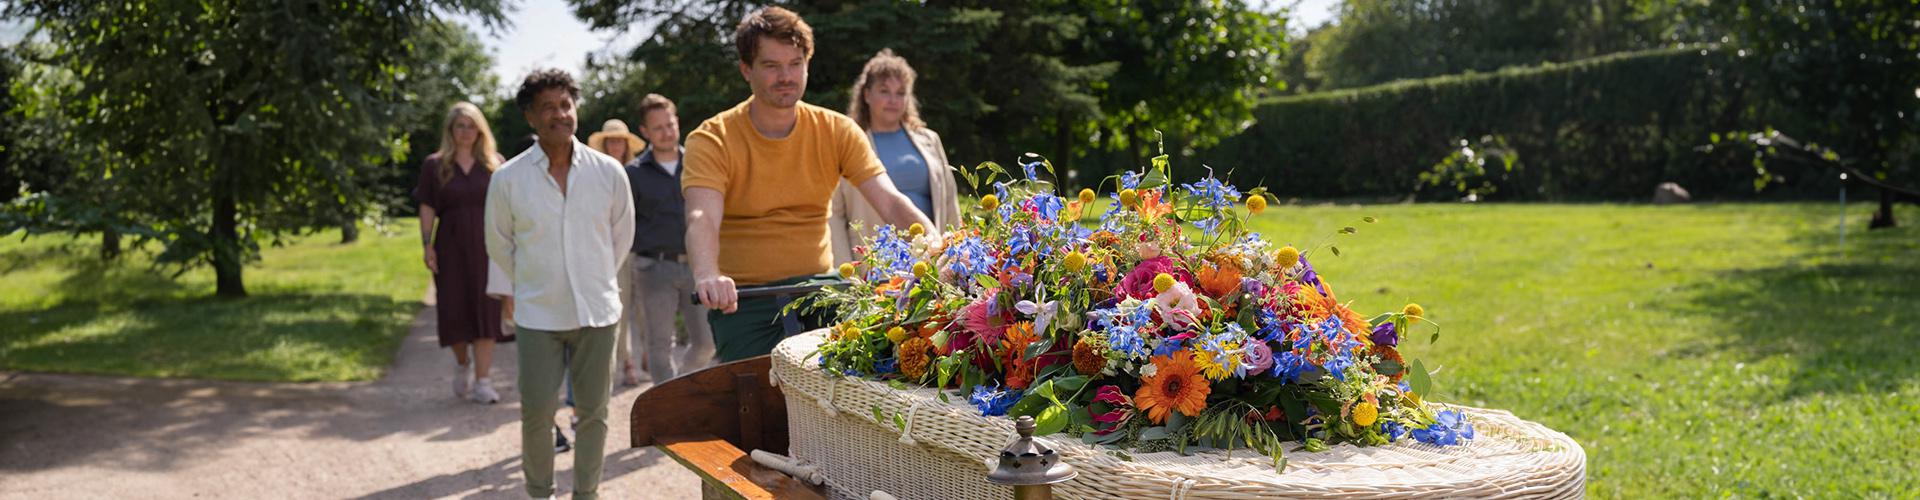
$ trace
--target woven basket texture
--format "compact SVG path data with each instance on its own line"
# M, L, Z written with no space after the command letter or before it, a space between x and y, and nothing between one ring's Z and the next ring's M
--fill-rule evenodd
M1085 444L1063 434L1043 440L1079 471L1077 478L1055 486L1054 493L1059 498L1218 499L1316 498L1339 499L1416 498L1578 498L1584 496L1585 454L1580 445L1566 435L1499 410L1451 406L1470 415L1478 437L1462 446L1439 447L1406 440L1380 447L1337 445L1326 451L1309 453L1294 443L1285 451L1288 464L1284 472L1275 473L1270 458L1247 450L1132 453L1129 461L1109 448ZM787 399L792 456L819 466L835 499L867 499L873 490L885 491L903 500L1011 498L1011 489L984 481L1000 450L1016 437L1011 419L983 417L960 396L941 402L934 389L897 390L878 382L832 376L819 369L816 348L825 339L821 330L788 338L774 349L772 377Z

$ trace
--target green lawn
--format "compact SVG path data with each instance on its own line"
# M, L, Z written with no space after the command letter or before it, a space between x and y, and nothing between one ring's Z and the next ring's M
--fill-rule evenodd
M1302 246L1335 241L1344 256L1316 250L1314 264L1359 312L1371 314L1419 301L1445 329L1438 345L1409 339L1403 351L1441 369L1433 399L1509 410L1574 436L1588 451L1591 494L1604 498L1908 496L1920 490L1920 439L1920 293L1920 229L1862 230L1870 205L1851 206L1845 250L1837 246L1836 206L1829 204L1711 204L1676 207L1633 205L1430 205L1274 207L1257 224L1269 238ZM388 362L426 284L411 220L346 247L326 233L268 253L247 275L254 298L238 301L211 299L211 273L196 270L176 282L137 264L105 268L90 263L91 245L52 238L5 238L0 249L0 369L273 380L347 380L375 378ZM1901 220L1920 225L1920 211L1902 206ZM1347 224L1359 228L1357 235L1330 236Z
M1346 225L1358 226L1359 234L1336 237L1342 257L1319 251L1312 262L1335 286L1340 299L1368 315L1418 301L1444 329L1438 345L1409 339L1402 351L1440 369L1434 400L1505 409L1567 433L1587 448L1590 494L1606 498L1794 497L1906 497L1920 492L1920 439L1920 268L1920 229L1863 231L1869 205L1850 206L1845 250L1839 247L1835 204L1739 204L1672 207L1597 205L1444 205L1275 207L1257 225L1267 236L1305 247ZM1907 224L1920 224L1920 212L1903 206L1898 216ZM1379 217L1376 224L1359 223L1362 216Z
M379 231L363 229L360 242L341 246L337 232L325 232L265 250L263 260L247 267L244 276L251 297L237 300L214 298L212 270L201 268L172 279L168 270L151 268L145 252L129 252L119 265L102 265L96 257L98 238L0 236L0 333L0 370L276 381L335 381L376 379L387 369L430 280L421 262L416 221L405 218Z

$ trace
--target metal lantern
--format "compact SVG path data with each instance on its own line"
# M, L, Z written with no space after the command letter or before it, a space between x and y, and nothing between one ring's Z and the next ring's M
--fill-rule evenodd
M1037 424L1031 416L1021 416L1015 424L1019 436L1001 452L998 466L987 475L989 483L1013 486L1015 500L1050 500L1052 496L1051 485L1073 479L1078 474L1072 466L1062 461L1060 455L1032 437Z

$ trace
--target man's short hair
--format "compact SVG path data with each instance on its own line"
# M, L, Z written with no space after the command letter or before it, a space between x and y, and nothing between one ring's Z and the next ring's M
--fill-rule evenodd
M645 96L639 104L638 113L638 117L641 122L641 126L645 128L645 122L648 114L656 110L665 110L671 115L677 113L677 108L673 101L665 97L658 94L650 93Z
M515 99L517 106L523 111L528 109L536 98L538 94L550 89L561 88L566 89L571 98L577 101L580 96L580 89L570 74L562 70L550 68L534 71L525 78L518 89Z
M758 52L758 42L763 36L794 45L803 51L806 58L810 59L813 53L813 36L811 27L796 13L781 7L775 6L764 8L749 15L738 24L734 36L734 43L742 64L752 64Z

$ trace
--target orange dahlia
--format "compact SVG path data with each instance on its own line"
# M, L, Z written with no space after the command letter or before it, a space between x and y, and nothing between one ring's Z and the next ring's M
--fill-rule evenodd
M1099 373L1105 365L1106 360L1095 345L1088 338L1083 338L1074 345L1072 352L1072 364L1077 373L1091 377Z
M922 378L926 373L931 361L929 354L933 344L927 339L920 337L913 337L908 339L900 345L900 366L902 373L910 379L917 380Z
M1135 395L1135 402L1138 408L1146 411L1152 423L1163 424L1173 410L1190 417L1197 416L1206 407L1206 400L1211 390L1210 385L1194 364L1190 353L1184 351L1168 356L1155 357L1152 361L1157 373L1142 379L1142 385Z

